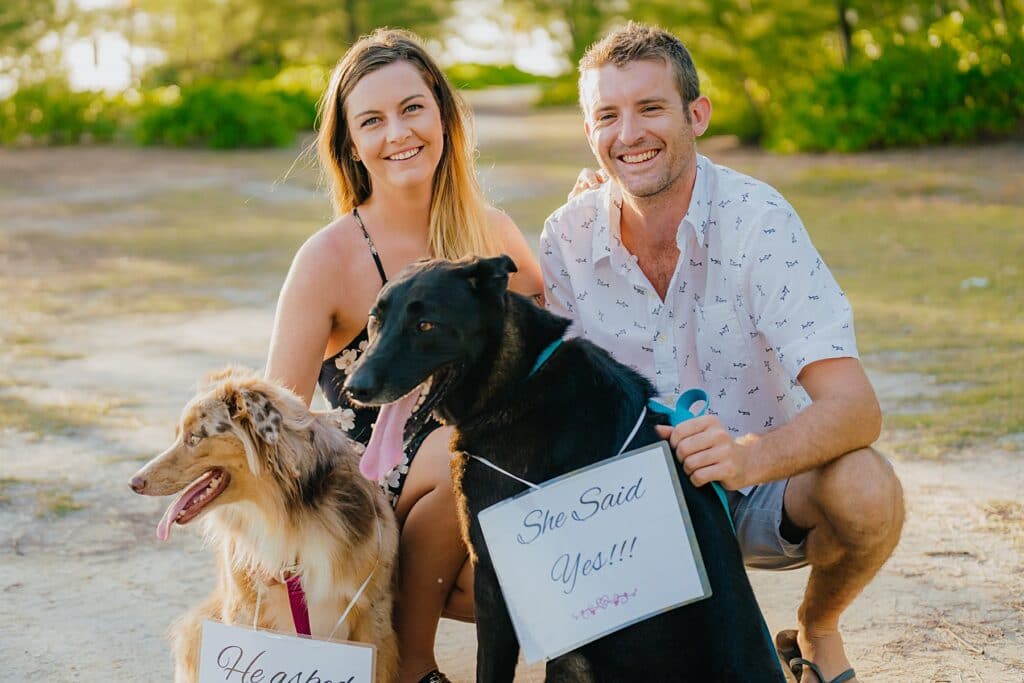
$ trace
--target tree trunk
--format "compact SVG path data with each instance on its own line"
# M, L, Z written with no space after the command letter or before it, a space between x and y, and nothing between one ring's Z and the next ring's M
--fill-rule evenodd
M844 68L849 67L852 53L852 28L848 20L847 13L849 8L848 4L848 0L837 0L837 11L840 34L842 55L842 61Z
M355 43L358 39L360 35L359 24L357 15L358 9L358 0L345 0L346 27L345 34L346 40L349 46Z

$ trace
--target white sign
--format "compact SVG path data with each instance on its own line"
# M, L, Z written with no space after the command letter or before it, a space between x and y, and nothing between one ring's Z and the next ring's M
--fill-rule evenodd
M228 682L245 683L373 683L375 647L360 643L324 641L232 626L208 620L203 623L200 659L200 683Z
M668 445L662 441L543 483L540 487L485 509L478 517L526 662L552 658L653 615L712 595Z

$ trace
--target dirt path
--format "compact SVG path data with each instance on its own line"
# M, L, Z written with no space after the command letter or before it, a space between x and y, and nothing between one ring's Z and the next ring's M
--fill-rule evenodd
M189 314L77 316L74 308L53 310L26 304L41 280L60 275L67 262L48 258L61 235L101 230L110 223L148 220L144 203L172 176L179 192L225 187L261 201L290 159L290 153L221 155L101 150L0 152L0 259L4 298L16 312L0 320L0 334L6 340L0 358L0 407L7 412L0 440L0 654L5 680L92 681L170 680L170 663L163 631L173 619L212 587L213 561L194 533L180 533L163 545L153 535L164 502L130 495L126 483L130 473L171 439L173 423L199 375L230 362L259 367L264 363L276 292L283 270L227 295L215 308ZM844 620L849 650L863 681L958 681L1024 680L1024 533L1024 468L1017 453L994 449L949 454L941 461L894 459L907 491L908 523L898 552ZM806 573L754 574L752 579L773 631L790 626ZM472 627L444 621L439 638L438 658L453 681L472 681L474 643ZM927 391L927 378L874 375L885 403L903 394ZM312 202L300 183L267 202ZM522 670L519 680L542 681L538 667ZM83 305L91 290L75 290L69 300ZM302 209L311 215L324 210L317 203ZM492 174L495 185L503 182L500 171Z

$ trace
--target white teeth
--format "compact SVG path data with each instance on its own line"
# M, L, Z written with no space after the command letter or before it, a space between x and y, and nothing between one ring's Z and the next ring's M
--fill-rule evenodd
M633 155L624 155L620 158L627 163L639 163L651 159L658 153L657 150L652 150L641 154Z
M405 160L411 158L415 156L420 152L422 148L416 148L387 157L390 160Z
M420 385L421 393L414 407L414 411L419 409L423 405L429 394L432 383L433 376L431 376Z

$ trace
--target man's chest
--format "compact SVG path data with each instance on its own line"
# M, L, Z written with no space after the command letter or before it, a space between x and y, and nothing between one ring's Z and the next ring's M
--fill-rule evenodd
M692 285L672 272L667 273L666 291L673 281L672 291L657 292L637 261L631 261L618 269L606 262L598 265L586 286L576 290L576 312L581 334L608 351L619 361L644 375L654 383L659 394L678 393L687 379L695 379L697 372L694 352L697 308L690 294Z
M636 250L636 264L646 281L653 289L661 301L665 301L668 297L668 291L679 265L680 251L675 243Z

